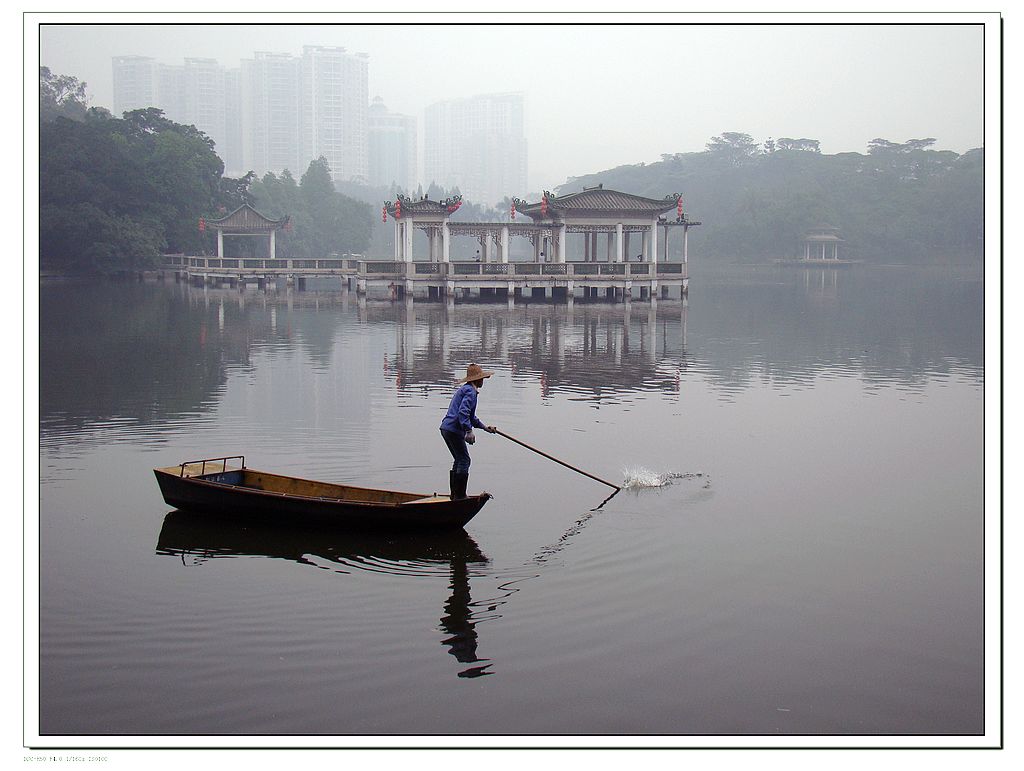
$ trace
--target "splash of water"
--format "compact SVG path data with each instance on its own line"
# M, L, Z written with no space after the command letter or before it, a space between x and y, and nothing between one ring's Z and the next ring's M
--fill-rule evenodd
M637 489L660 488L670 485L680 479L702 479L706 476L702 473L691 473L673 472L659 473L641 466L636 467L628 467L623 470L624 480L622 487L626 489Z

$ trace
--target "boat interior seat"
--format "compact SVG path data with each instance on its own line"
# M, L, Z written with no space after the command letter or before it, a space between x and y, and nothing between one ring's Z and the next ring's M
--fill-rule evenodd
M449 496L445 495L435 495L437 494L404 502L403 505L427 503L440 502L446 502L450 500Z

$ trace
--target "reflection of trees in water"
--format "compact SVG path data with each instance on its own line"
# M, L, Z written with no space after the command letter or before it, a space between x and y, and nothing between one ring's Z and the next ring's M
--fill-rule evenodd
M810 384L823 373L846 373L873 382L915 387L953 373L982 380L984 367L983 282L951 271L854 268L849 270L747 269L729 274L697 275L688 306L676 301L630 304L574 303L472 304L361 302L348 292L259 292L122 282L74 281L43 284L40 291L40 416L44 433L111 421L155 426L211 411L233 368L252 369L254 351L266 346L303 351L318 369L349 367L337 349L340 328L393 326L395 344L381 365L402 394L447 390L469 361L508 366L516 380L539 383L542 394L601 401L644 390L675 394L687 372L697 372L715 389L730 394L757 383Z
M149 286L131 283L72 282L43 285L40 291L40 417L43 422L80 426L91 422L126 418L145 423L159 421L167 415L203 411L225 381L224 365L231 352L221 344L210 344L217 333L217 310L197 314L184 297Z
M740 390L759 380L806 385L823 373L838 371L861 376L868 381L917 387L935 378L958 372L980 380L984 369L983 282L950 271L855 269L825 271L824 286L820 270L783 269L747 271L743 274L717 277L689 305L689 342L701 372L724 390Z
M182 284L143 284L125 281L62 281L42 285L40 292L40 416L44 429L63 430L116 420L147 426L176 421L182 416L206 413L212 409L231 369L251 369L253 351L263 345L295 346L305 350L316 365L330 365L338 319L339 295L287 293L283 296L226 289L201 289Z

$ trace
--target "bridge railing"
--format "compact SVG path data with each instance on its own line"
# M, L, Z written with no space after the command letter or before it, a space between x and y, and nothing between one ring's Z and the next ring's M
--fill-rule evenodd
M322 259L248 258L220 258L205 256L165 255L161 263L168 269L180 269L219 270L268 274L303 273L315 274L354 273L365 278L416 278L471 277L492 278L522 276L564 276L568 278L607 278L612 280L636 277L643 279L660 276L675 278L688 278L687 264L678 262L638 263L578 262L556 263L515 262L503 263L453 262L448 263L419 261L367 260L358 255L333 256Z

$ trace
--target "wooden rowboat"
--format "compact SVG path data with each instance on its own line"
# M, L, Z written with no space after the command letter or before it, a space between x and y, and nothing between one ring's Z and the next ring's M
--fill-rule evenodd
M225 457L185 462L176 466L153 469L166 504L180 509L222 516L236 516L280 523L351 528L389 529L452 529L464 527L480 510L492 496L487 492L452 501L448 495L399 492L314 481L246 468L244 456ZM238 460L239 467L229 467L228 462Z

